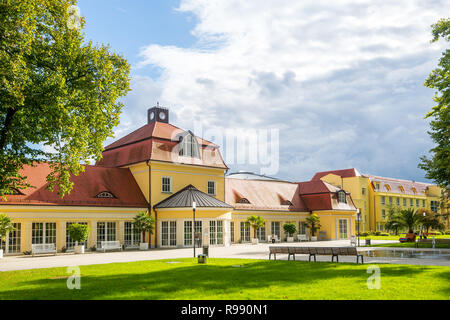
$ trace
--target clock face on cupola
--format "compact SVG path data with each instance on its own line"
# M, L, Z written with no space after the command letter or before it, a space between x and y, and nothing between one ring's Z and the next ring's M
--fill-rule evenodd
M169 110L165 108L159 106L159 102L155 107L149 109L148 112L148 122L149 124L156 121L159 122L168 123L169 121Z

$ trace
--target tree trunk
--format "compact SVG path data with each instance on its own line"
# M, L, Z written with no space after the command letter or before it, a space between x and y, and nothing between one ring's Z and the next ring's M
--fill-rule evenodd
M9 108L7 112L3 125L3 127L0 132L0 152L3 153L6 146L6 137L11 128L14 115L18 111L14 108Z

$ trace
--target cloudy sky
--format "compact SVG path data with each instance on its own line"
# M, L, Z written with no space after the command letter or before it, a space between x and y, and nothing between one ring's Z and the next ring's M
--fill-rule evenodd
M170 109L171 122L181 128L192 129L201 123L203 129L228 129L279 130L279 170L276 177L298 181L309 180L316 171L356 167L360 172L384 176L425 181L424 172L417 168L420 156L428 154L433 145L427 133L429 126L424 116L433 105L433 91L423 86L424 80L436 65L445 46L443 42L431 44L431 25L439 19L450 15L450 0L381 0L373 1L277 0L269 1L247 0L151 0L81 0L78 5L87 20L86 37L100 43L109 43L116 52L123 53L132 65L132 92L122 100L126 105L116 135L116 139L146 124L146 110L159 102ZM258 166L247 164L230 164L231 171L250 169L258 172Z

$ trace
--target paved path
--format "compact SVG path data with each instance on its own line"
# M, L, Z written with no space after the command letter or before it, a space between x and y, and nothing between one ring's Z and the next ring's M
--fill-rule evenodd
M59 254L56 256L42 256L38 257L26 256L14 256L6 257L0 261L0 271L7 271L31 269L86 265L114 263L151 260L185 258L193 257L193 248L183 248L181 249L161 249L146 251L132 251L118 252L96 253L87 253L83 255L67 254ZM262 244L256 245L242 244L239 244L228 247L210 247L210 258L232 258L255 259L268 259L268 246L273 244ZM421 265L429 265L450 266L450 260L440 259L421 259L399 258L386 258L364 257L365 263L387 263ZM350 241L323 241L325 242L306 243L288 243L276 244L282 246L348 246ZM340 262L355 262L357 257L347 257L343 256L339 258ZM317 256L317 261L330 261L332 257L326 256ZM308 255L297 255L296 260L308 261ZM288 256L279 254L277 258L280 260L286 260ZM374 244L391 242L392 241L377 241L373 241ZM371 248L360 248L360 250L367 250ZM201 249L197 249L197 254L201 253Z

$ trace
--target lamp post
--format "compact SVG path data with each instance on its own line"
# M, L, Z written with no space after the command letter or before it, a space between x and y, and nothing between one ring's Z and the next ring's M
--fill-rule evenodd
M194 259L196 256L196 247L195 240L196 242L195 235L195 218L196 206L196 202L194 201L192 202L193 216L193 249Z
M357 221L358 221L357 225L358 229L357 228L358 243L358 247L360 247L360 229L361 213L359 207L357 210Z

